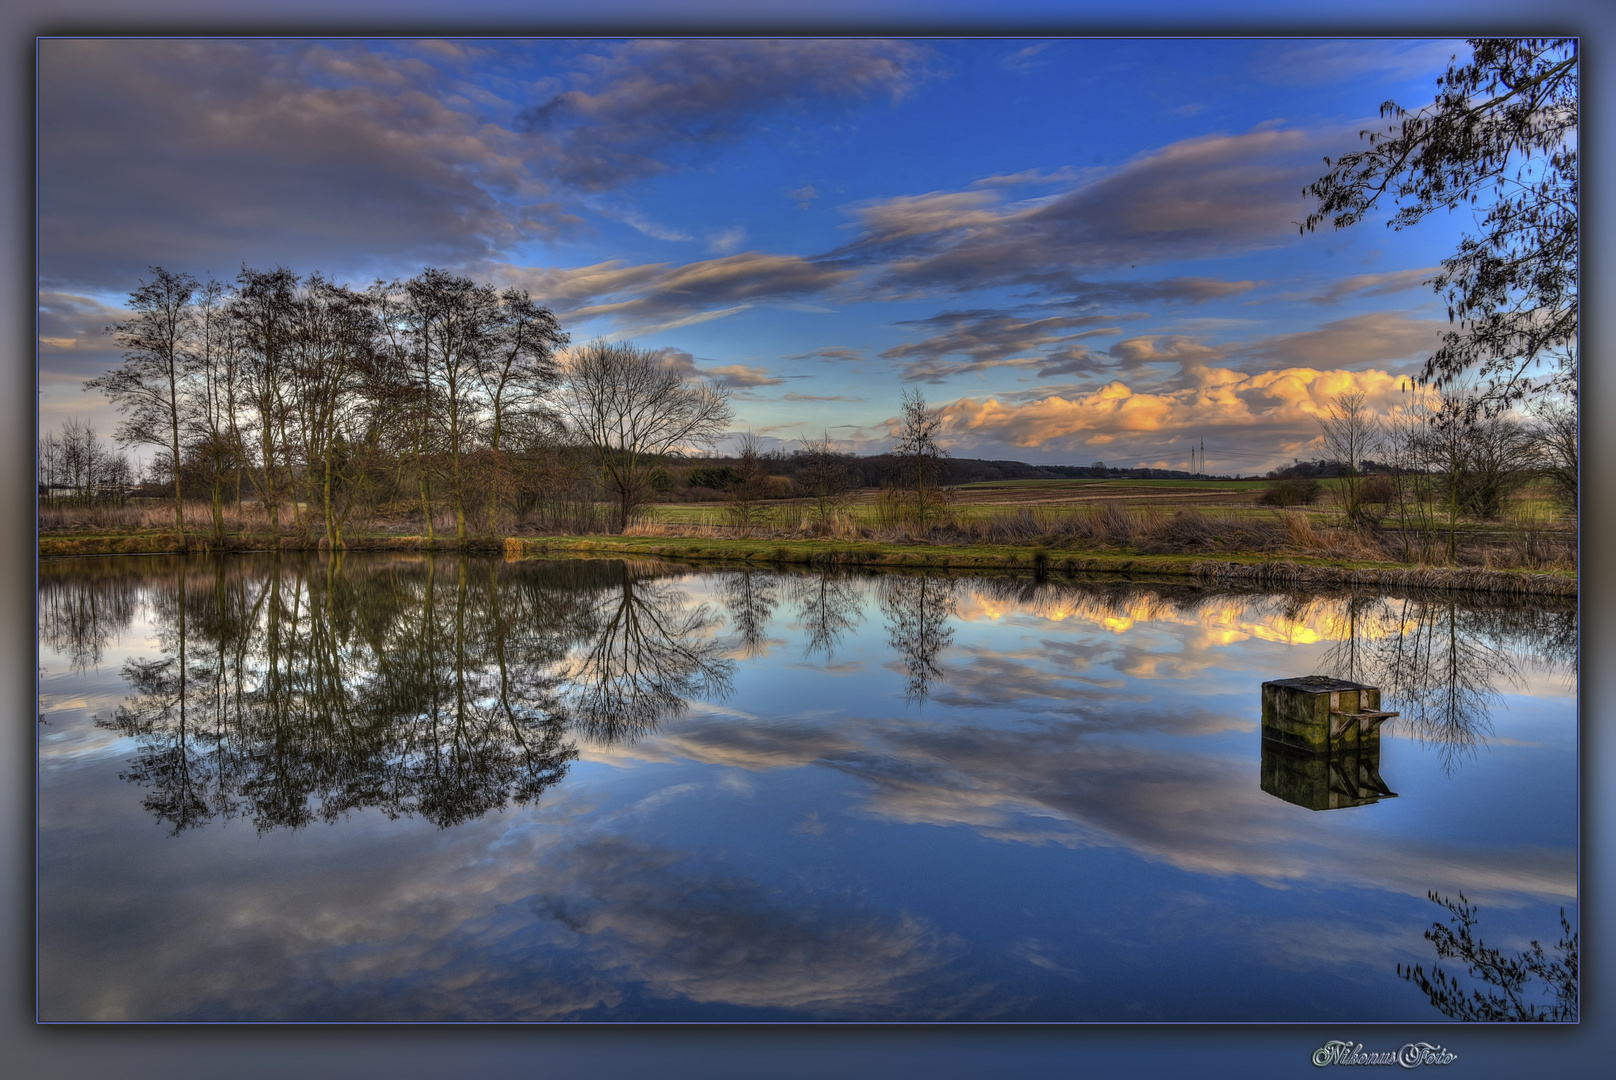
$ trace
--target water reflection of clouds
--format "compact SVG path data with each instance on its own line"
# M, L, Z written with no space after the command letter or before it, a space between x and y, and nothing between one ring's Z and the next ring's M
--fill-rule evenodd
M950 660L947 685L932 692L932 699L941 705L958 708L1013 707L1024 709L1048 708L1050 702L1069 702L1079 699L1096 704L1118 700L1144 701L1143 695L1114 693L1128 685L1123 680L1095 678L1043 667L1040 654L1008 652L976 647L963 650L964 658Z
M891 822L969 827L996 839L1075 846L1110 845L1196 873L1243 877L1269 886L1368 887L1419 897L1434 887L1492 898L1513 893L1557 901L1576 897L1574 851L1556 848L1498 849L1479 836L1471 845L1417 835L1390 840L1369 830L1346 827L1271 799L1259 789L1248 760L1117 744L1082 722L987 728L970 725L935 726L873 718L848 718L834 725L735 727L691 722L657 740L679 755L706 764L756 769L829 767L863 781L862 812ZM1179 718L1180 730L1219 731L1224 718L1191 712ZM1159 716L1120 720L1111 730L1141 729L1162 723Z
M1354 662L1452 615L1441 603L1214 596L1192 589L1046 585L930 576L715 575L670 582L596 566L548 574L516 564L458 584L467 625L516 629L465 640L475 652L465 671L437 656L478 711L501 702L508 657L514 705L573 704L575 716L618 716L635 680L654 674L663 693L643 724L616 743L572 719L565 731L585 765L523 810L478 810L442 833L423 820L388 822L362 804L335 829L272 833L274 855L240 859L236 826L193 830L165 849L117 841L137 812L120 781L83 802L53 787L41 849L57 859L42 879L42 983L55 1016L251 1018L671 1018L671 1001L832 1019L988 1018L1017 998L1004 956L1057 979L1117 970L1084 955L1094 935L1133 935L1162 958L1180 938L1210 956L1238 940L1274 966L1310 971L1333 966L1313 937L1327 930L1384 969L1417 929L1377 920L1388 894L1421 899L1431 887L1504 906L1576 899L1574 847L1506 846L1488 831L1488 807L1473 821L1311 814L1261 793L1253 739L1202 739L1256 728L1255 685L1279 663ZM1065 938L939 926L928 907L863 900L843 849L897 863L952 842L913 824L996 841L1017 860L1044 845L1036 873L1128 865L1102 886L1121 899L1149 880L1188 883L1146 926L1093 921L1075 900ZM589 663L591 640L639 612L673 629L617 664ZM1519 659L1535 649L1531 621L1462 612L1462 629ZM1331 912L1315 920L1277 902L1249 910L1194 891L1291 891ZM1561 750L1565 704L1555 700L1533 714ZM92 730L71 693L41 701L78 729ZM1565 835L1548 804L1531 820L1518 836ZM930 695L923 708L907 708L883 665ZM597 685L626 689L585 701L565 687L594 671ZM455 578L443 572L403 580L438 590L442 611ZM287 745L322 763L317 723ZM1523 691L1565 668L1521 661ZM988 952L999 989L961 973ZM809 845L835 869L820 876L793 861ZM396 664L414 615L375 657ZM130 650L148 627L131 624L108 648ZM794 670L803 667L846 677L817 687ZM90 768L50 781L90 788ZM191 594L192 634L206 611L200 591ZM360 689L373 666L366 653L351 668ZM745 706L724 704L732 668ZM577 637L547 637L565 613ZM413 697L385 714L414 717ZM1372 913L1337 921L1357 900Z
M1120 636L1142 624L1181 627L1200 631L1199 635L1185 639L1203 647L1225 646L1252 639L1290 644L1311 644L1323 639L1318 612L1299 619L1284 610L1264 610L1268 605L1230 599L1180 606L1148 592L1125 601L1088 600L1053 590L1024 599L1004 596L986 596L976 590L965 590L958 606L960 621L968 623L980 620L1026 625L1047 622L1083 624Z
M167 913L157 949L149 934L65 938L45 956L46 1019L436 1019L539 1020L638 1016L642 1006L672 999L823 1018L943 1018L964 1013L989 990L947 969L963 944L913 915L876 910L856 896L815 892L787 882L755 880L692 853L649 845L610 830L623 822L617 814L591 828L573 820L562 830L492 818L443 838L422 830L380 840L368 858L354 859L350 845L302 845L272 873L175 883L160 863L111 850L100 853L121 887L67 898L71 916L105 927L126 925L161 895ZM558 805L544 818L552 823L571 808Z

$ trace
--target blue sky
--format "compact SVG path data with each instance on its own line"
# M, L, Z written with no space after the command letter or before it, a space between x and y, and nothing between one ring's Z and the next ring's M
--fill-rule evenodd
M41 427L78 413L109 433L116 415L80 385L117 361L102 331L150 264L228 279L244 264L324 271L361 284L440 265L527 289L554 309L575 341L625 337L733 390L737 424L784 444L823 432L859 453L883 449L903 386L916 383L943 413L953 453L1044 462L1182 467L1202 441L1212 471L1253 473L1316 452L1317 414L1334 394L1356 388L1386 412L1448 324L1426 281L1469 221L1434 219L1399 234L1377 217L1345 232L1299 235L1305 185L1358 140L1387 98L1418 108L1462 42L1421 40L877 39L551 40L49 40L40 45Z

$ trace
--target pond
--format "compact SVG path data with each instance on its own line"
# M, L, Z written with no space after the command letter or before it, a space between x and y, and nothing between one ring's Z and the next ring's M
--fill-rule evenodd
M1576 611L1570 602L1511 603L1425 594L1241 592L1165 582L709 569L654 562L503 560L442 555L270 555L46 560L39 568L38 1010L41 1020L1024 1021L1445 1021L1448 1016L1398 970L1438 961L1426 931L1450 917L1427 893L1474 904L1478 937L1513 954L1577 926ZM1378 686L1387 719L1376 750L1333 763L1296 756L1263 737L1262 683L1314 674ZM1469 988L1463 961L1442 961Z

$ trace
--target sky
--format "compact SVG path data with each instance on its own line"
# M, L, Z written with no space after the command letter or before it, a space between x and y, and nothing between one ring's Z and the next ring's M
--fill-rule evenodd
M1379 413L1392 410L1449 323L1428 281L1471 221L1468 212L1394 232L1381 212L1349 230L1302 234L1307 185L1359 141L1387 99L1418 108L1463 42L1407 39L841 39L646 40L54 39L39 43L39 382L41 431L74 414L111 433L117 413L81 384L119 362L105 329L153 266L231 280L242 266L318 271L361 285L437 266L526 290L554 310L575 343L627 339L731 390L735 425L785 449L822 434L858 454L888 447L903 389L917 386L944 417L944 443L954 455L1064 464L1188 468L1193 446L1213 473L1250 475L1320 453L1317 418L1338 393L1360 390Z

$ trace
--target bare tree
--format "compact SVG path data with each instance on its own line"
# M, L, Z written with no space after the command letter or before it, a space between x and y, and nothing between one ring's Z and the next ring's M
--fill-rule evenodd
M446 431L452 504L455 512L457 542L463 547L468 540L464 459L476 429L478 374L483 370L498 331L500 300L493 287L437 269L428 269L404 285L408 298L407 316L414 349L427 384L428 399L436 404Z
M1461 506L1465 511L1478 518L1495 519L1502 515L1508 495L1527 480L1527 470L1535 463L1536 447L1531 431L1512 414L1479 415L1463 428L1464 455L1459 476Z
M38 483L38 493L42 502L47 505L54 503L56 496L55 492L60 482L60 473L62 458L62 449L60 439L53 433L48 433L39 439L36 463Z
M85 389L98 389L112 399L123 417L115 436L124 443L157 445L167 457L173 485L175 528L184 542L183 496L180 482L181 438L191 360L186 349L193 298L199 283L189 275L152 267L153 280L144 282L129 296L134 318L107 328L125 352L122 366L85 383Z
M241 466L241 451L235 426L241 380L240 334L228 310L227 286L211 278L198 289L193 323L195 364L198 383L189 416L191 450L207 473L211 497L214 542L222 541L225 475Z
M1447 531L1445 556L1448 563L1455 563L1457 555L1457 528L1462 502L1462 480L1466 466L1468 428L1474 414L1466 398L1457 393L1443 392L1438 406L1430 414L1427 442L1431 463L1443 476L1445 501L1447 505Z
M899 486L908 490L909 509L921 532L927 528L928 519L935 521L940 518L946 506L946 496L941 481L941 462L948 454L937 441L942 422L939 411L929 409L921 389L915 387L903 392L899 434L892 451L899 460Z
M359 478L349 474L349 467L365 462L364 454L354 460L353 445L371 398L366 392L372 352L379 336L374 313L367 297L315 274L311 275L295 307L294 363L295 407L311 504L317 484L327 543L333 550L346 546L341 527L348 498L340 508L334 496Z
M727 513L731 521L738 529L741 536L750 536L753 527L758 524L764 513L761 504L767 495L768 477L763 464L760 441L750 430L741 435L736 453L736 464L732 468L733 479L726 490Z
M1437 530L1434 514L1435 496L1433 478L1434 446L1431 437L1432 408L1422 399L1392 411L1383 422L1383 456L1390 469L1395 498L1396 527L1402 544L1402 557L1405 562L1424 561L1433 557Z
M803 479L813 501L813 510L816 523L822 526L828 523L839 510L850 485L847 464L844 458L834 450L827 433L823 433L818 440L805 439L806 457Z
M507 485L506 440L512 422L532 424L539 419L545 396L559 383L560 374L554 350L567 344L569 339L550 310L534 302L526 291L510 288L500 295L498 326L478 374L490 413L488 445L492 456L487 503L488 529L493 533L498 492Z
M1371 414L1365 403L1365 394L1356 391L1339 394L1330 402L1326 414L1319 418L1322 442L1326 455L1347 469L1343 508L1349 521L1360 523L1363 517L1362 476L1365 459L1377 449L1381 435L1380 423Z
M557 408L568 427L592 449L602 483L617 506L616 530L626 530L635 507L646 499L650 471L665 456L700 446L712 446L732 417L726 390L710 383L687 385L680 373L664 363L655 354L628 343L601 340L575 351L568 360Z
M284 390L293 334L292 319L299 278L283 266L267 272L242 267L230 308L242 349L243 403L247 409L237 409L230 417L236 445L245 448L251 428L245 426L248 412L257 436L258 468L250 474L257 496L267 511L271 530L279 532L281 500L292 493L294 473L288 460L284 485L281 478L282 461L278 460L286 452ZM294 518L298 515L296 500L292 499Z
M394 488L403 491L405 464L412 468L428 543L434 539L431 485L432 399L430 381L424 361L411 334L407 297L400 282L377 279L366 292L378 323L378 338L372 356L373 392L381 406L373 415L373 420L397 426L391 440L398 453Z
M101 441L92 425L74 416L63 421L59 432L48 434L39 441L39 476L42 487L41 494L49 501L55 501L64 490L72 502L83 505L105 500L115 501L121 496L120 479L127 481L128 461L122 454L115 454Z
M1572 514L1576 513L1578 506L1580 438L1578 413L1574 404L1567 400L1543 402L1536 410L1538 422L1535 432L1542 466L1561 504Z

